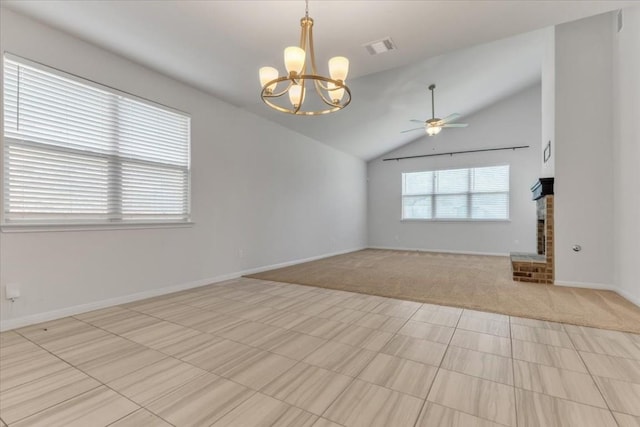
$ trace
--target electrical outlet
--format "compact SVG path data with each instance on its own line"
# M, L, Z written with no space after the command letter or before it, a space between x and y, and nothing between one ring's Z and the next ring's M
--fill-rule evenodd
M9 300L13 301L21 296L21 285L17 283L12 283L14 284L7 284L5 287L5 297L8 301Z

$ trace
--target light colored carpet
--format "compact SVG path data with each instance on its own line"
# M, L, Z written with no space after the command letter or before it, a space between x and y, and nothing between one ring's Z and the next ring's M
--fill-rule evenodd
M511 280L510 261L508 257L450 254L427 252L366 249L359 251L247 276L253 278L321 287L422 302L468 308L530 318L637 333L640 333L640 308L614 292L515 282Z

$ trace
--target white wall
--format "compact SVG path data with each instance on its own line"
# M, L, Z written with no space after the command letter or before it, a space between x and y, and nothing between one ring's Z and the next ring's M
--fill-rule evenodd
M531 199L530 188L540 175L541 105L541 85L536 85L463 119L470 127L461 129L446 129L434 137L423 137L412 143L368 163L368 225L369 245L373 247L401 248L501 254L517 251L535 252L536 215L535 204ZM510 222L451 222L401 221L401 173L406 172L465 167L510 164L511 180ZM529 145L528 149L488 152L423 158L397 161L381 161L385 158L476 149L514 146Z
M545 47L541 70L541 90L542 118L541 122L542 128L542 133L540 157L542 166L541 177L554 177L555 173L555 72L555 28L551 27L545 34ZM549 155L546 161L544 160L545 148L549 145Z
M192 117L192 207L194 226L185 228L142 229L13 233L0 232L0 302L2 327L7 328L21 323L69 313L79 306L86 308L105 300L124 299L138 293L154 293L163 288L179 285L204 284L211 280L233 276L245 270L358 248L366 246L366 168L364 162L227 104L203 93L78 39L6 10L1 9L1 49L190 113ZM4 284L21 283L23 296L12 304L4 299Z
M612 49L613 23L610 14L604 14L557 26L555 37L555 63L556 67L555 86L555 228L556 282L562 284L573 284L598 287L611 287L613 279L613 195L612 179L613 167L612 142ZM579 252L574 252L571 247L578 243L583 249Z
M640 260L640 39L640 6L622 10L624 25L622 31L614 34L613 47L613 176L614 249L613 253L614 283L619 292L640 305L640 279L638 279L638 260ZM617 19L614 13L612 19Z

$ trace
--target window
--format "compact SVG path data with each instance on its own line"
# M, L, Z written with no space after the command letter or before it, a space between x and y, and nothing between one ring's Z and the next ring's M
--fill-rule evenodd
M406 173L402 173L402 219L459 220L507 220L509 216L509 165L501 166Z
M160 223L188 222L190 217L190 118L183 114L59 71L12 56L4 55L4 175L3 224L87 224Z

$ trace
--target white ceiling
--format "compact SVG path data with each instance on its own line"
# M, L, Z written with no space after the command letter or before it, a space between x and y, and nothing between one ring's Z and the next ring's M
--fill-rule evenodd
M233 1L115 1L2 0L2 5L75 35L205 91L236 105L338 149L369 160L420 137L422 133L399 134L401 130L412 127L408 119L424 119L431 115L428 84L436 82L436 114L442 117L454 112L468 115L539 80L543 41L541 28L636 4L632 1L351 1L311 0L308 10L315 21L314 31L317 60L322 72L329 56L346 55L351 63L348 83L354 97L351 105L338 113L319 117L295 117L273 111L264 105L259 98L258 67L271 64L283 71L282 51L285 46L298 44L299 20L304 14L304 1L237 0ZM399 50L370 57L362 44L391 36Z

